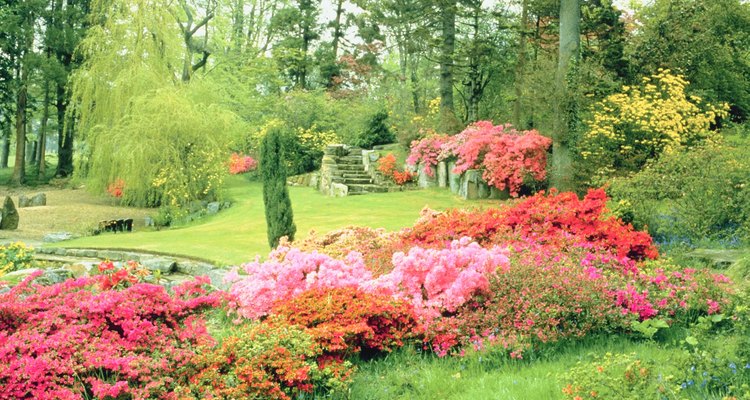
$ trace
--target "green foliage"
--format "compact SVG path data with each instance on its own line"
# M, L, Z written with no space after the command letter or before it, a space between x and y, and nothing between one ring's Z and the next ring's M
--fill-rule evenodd
M286 185L286 167L283 162L284 156L284 148L282 142L283 130L278 127L272 127L264 137L260 149L260 167L263 184L263 198L267 227L268 244L273 248L277 246L281 237L285 236L293 242L296 229L293 219L293 215L291 203Z
M376 145L380 145L392 143L394 142L396 138L393 132L389 128L386 122L388 118L388 112L384 110L380 110L370 117L365 128L358 137L355 144L360 147L369 149Z
M669 366L657 363L653 360L640 358L635 353L625 354L615 354L607 352L604 356L595 356L591 362L580 362L566 374L565 379L566 384L562 390L566 399L612 399L635 400L661 398L672 395L675 384L675 377L671 372Z
M712 1L690 0L658 0L643 9L637 16L641 23L638 32L628 44L627 50L637 72L644 75L653 73L659 68L681 69L692 84L693 89L711 101L728 102L731 106L731 113L736 119L745 120L750 114L750 4L740 0L716 0Z
M189 86L165 87L131 99L132 113L124 117L108 129L98 126L91 130L88 142L90 151L88 176L91 190L102 191L117 178L125 182L122 198L124 204L143 206L167 205L179 208L196 200L213 200L217 198L224 178L227 174L225 162L227 152L226 138L242 125L234 115L215 104L210 104L211 98L207 97L198 83L194 82Z
M750 238L750 186L747 178L750 174L750 162L747 158L746 146L722 145L709 144L692 150L685 150L666 155L630 177L615 179L608 190L617 205L615 209L619 216L628 216L637 227L648 226L650 232L661 242L685 242L695 244L704 239L724 241L726 245L735 245Z

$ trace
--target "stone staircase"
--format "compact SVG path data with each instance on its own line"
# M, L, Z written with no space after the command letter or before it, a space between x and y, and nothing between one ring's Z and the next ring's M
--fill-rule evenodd
M321 180L321 191L327 194L335 196L348 195L358 195L370 193L375 193L388 192L390 188L376 183L371 173L367 171L363 160L362 149L358 148L351 148L341 145L332 145L327 148L324 155ZM346 186L346 190L343 190L342 186Z

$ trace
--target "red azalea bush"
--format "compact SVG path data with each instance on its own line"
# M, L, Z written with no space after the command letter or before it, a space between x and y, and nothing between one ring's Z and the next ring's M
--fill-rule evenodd
M386 177L390 179L396 184L401 186L413 180L414 176L410 171L399 171L396 167L396 157L391 153L377 160L377 169Z
M234 175L252 171L257 168L257 161L251 157L246 155L241 155L237 153L233 153L230 157L229 164L229 172Z
M483 176L488 184L501 190L508 189L511 195L516 197L526 177L539 181L546 179L546 153L552 143L551 139L542 136L536 131L518 131L509 124L495 126L489 121L479 121L469 126L462 132L452 137L436 136L428 137L412 143L412 150L406 161L413 165L423 162L426 174L432 174L431 168L440 161L455 158L457 163L452 172L460 174L470 169L484 169Z
M658 257L658 252L651 237L645 232L636 231L633 227L610 215L606 205L607 197L603 189L592 189L581 201L573 192L559 193L553 190L547 195L541 192L505 208L479 211L454 210L443 213L427 214L411 228L407 229L403 232L403 239L422 246L436 243L441 244L462 236L468 236L481 243L514 244L522 246L526 243L556 244L561 247L572 244L599 249L611 250L620 257L627 257L637 260Z
M349 356L359 353L362 349L381 351L389 351L394 348L403 346L405 340L416 335L417 325L411 307L406 303L387 295L366 292L360 289L351 287L330 289L311 289L298 296L280 301L272 310L272 314L279 317L282 323L304 327L306 331L322 348L326 355L333 356L342 360Z
M116 198L121 198L125 187L125 181L119 178L107 186L107 193Z
M257 398L276 400L292 400L304 393L311 393L316 389L335 389L334 384L343 385L352 370L348 364L339 364L335 370L321 368L315 360L322 355L320 346L316 345L311 336L303 328L280 324L254 323L241 326L233 330L217 348L205 348L198 352L187 366L180 370L180 374L188 377L188 382L177 388L176 393L180 399L234 399Z
M207 332L201 313L205 309L218 306L221 301L220 295L206 293L207 278L199 278L175 288L171 296L162 286L138 283L121 290L102 289L103 277L80 278L49 286L42 286L32 283L37 274L28 278L8 292L0 295L0 388L0 399L35 399L128 398L140 399L151 398L176 399L172 391L181 378L174 372L191 360L198 346L214 342Z

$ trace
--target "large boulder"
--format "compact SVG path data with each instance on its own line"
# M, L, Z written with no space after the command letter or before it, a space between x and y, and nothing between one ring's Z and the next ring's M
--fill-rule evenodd
M30 205L31 207L44 206L46 205L46 194L42 193L39 193L32 197L30 201Z
M19 222L19 215L17 210L10 196L6 196L5 200L4 200L2 209L0 212L0 230L13 230L17 229Z
M31 203L31 199L30 199L24 195L20 195L18 199L18 208L22 208L29 207Z

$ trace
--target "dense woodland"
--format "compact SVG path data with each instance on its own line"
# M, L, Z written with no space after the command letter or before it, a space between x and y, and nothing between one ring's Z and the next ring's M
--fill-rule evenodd
M625 12L606 0L384 0L4 0L0 10L0 125L2 136L0 166L13 168L12 183L18 185L56 165L56 176L86 179L92 189L101 192L116 179L126 182L124 201L142 205L178 204L214 194L220 184L221 163L232 150L255 155L264 132L274 125L286 128L291 174L315 170L321 142L337 141L357 145L374 117L387 113L387 126L404 145L431 133L457 133L472 121L487 120L536 130L553 139L550 184L562 188L582 188L600 168L585 160L582 139L592 128L592 119L604 99L664 71L684 81L684 92L716 111L709 128L741 126L750 111L750 4L739 0L660 0L629 4ZM638 169L642 162L629 160L610 171ZM55 152L57 162L43 156Z

